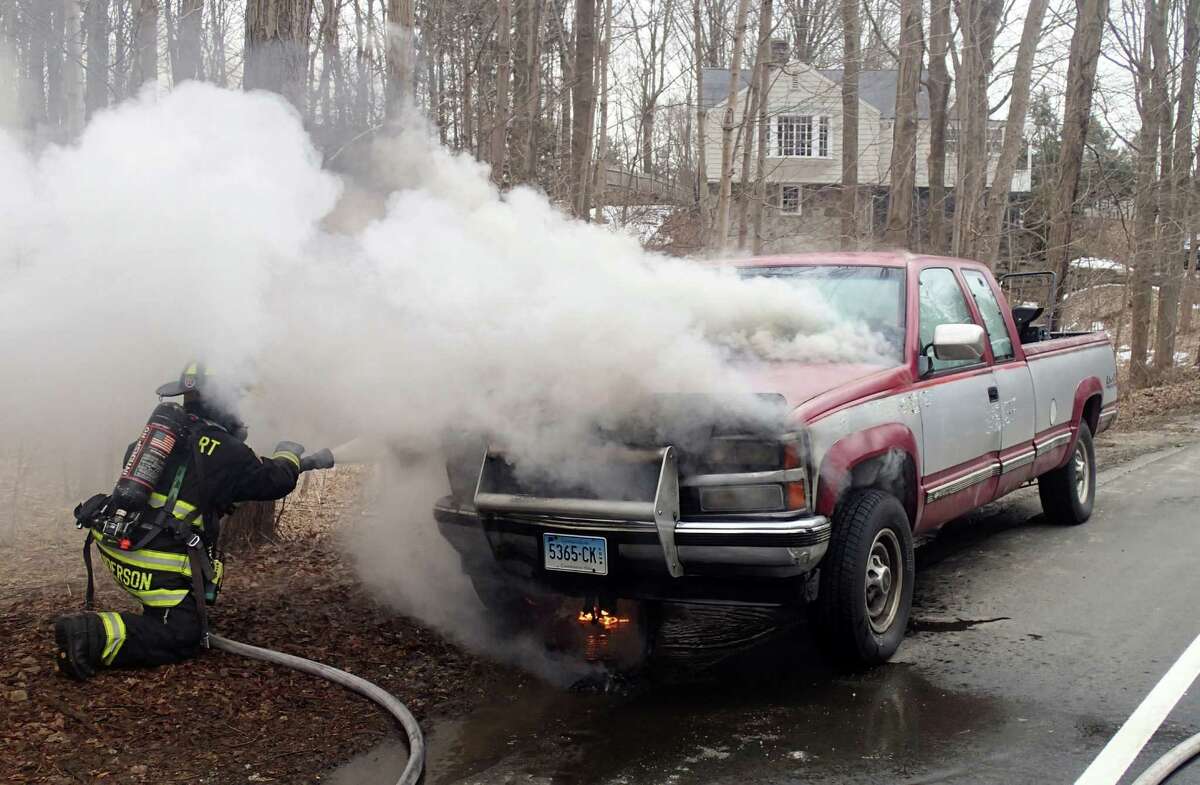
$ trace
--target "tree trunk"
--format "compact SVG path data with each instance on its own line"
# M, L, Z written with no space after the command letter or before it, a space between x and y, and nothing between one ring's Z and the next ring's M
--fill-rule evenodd
M756 126L760 113L760 103L763 99L761 91L764 80L763 74L768 66L770 55L770 46L771 20L764 9L760 7L758 39L749 92L749 98L741 135L744 141L742 158L740 192L738 202L738 248L743 249L748 248L749 230L749 212L751 199L757 195L757 188L751 189L752 158L755 148L758 135Z
M612 21L613 5L612 0L605 0L604 21L604 35L599 66L600 92L600 114L598 152L594 175L595 191L596 219L598 223L605 223L604 210L606 199L606 191L609 147L608 134L609 83L608 78L612 39Z
M89 0L85 11L87 64L84 102L86 118L90 118L94 113L108 105L109 91L108 83L109 67L109 0Z
M722 153L717 211L717 247L723 250L729 246L730 208L734 155L734 135L738 92L740 91L741 75L741 67L749 4L749 0L738 0L729 82L722 128Z
M859 96L859 78L861 51L861 39L859 9L857 0L841 0L840 5L844 44L844 65L841 93L843 113L842 121L841 180L841 230L840 245L842 249L851 250L857 247L859 234L858 221Z
M24 122L30 127L36 128L45 124L47 118L46 107L46 74L47 36L50 26L49 6L44 6L40 3L36 3L27 10L26 24L32 28L27 36L26 51L27 58L24 91Z
M592 125L595 95L594 72L595 62L595 20L596 0L576 0L575 31L575 56L572 87L571 162L571 183L575 216L586 217L589 207L586 203L587 182L592 145Z
M1064 115L1056 181L1050 213L1047 246L1047 265L1057 273L1058 290L1055 294L1055 306L1051 315L1051 327L1057 326L1058 311L1065 296L1069 267L1074 206L1080 175L1104 24L1108 14L1108 0L1076 0L1077 16L1071 43L1068 63Z
M1042 31L1042 23L1049 0L1030 0L1023 27L1009 98L1009 107L1002 148L993 181L985 204L983 228L978 259L985 262L995 269L1004 219L1008 206L1012 179L1024 147L1023 131L1028 110L1034 59Z
M893 246L908 248L912 246L912 211L915 188L917 135L918 131L917 100L923 56L922 8L921 0L902 0L899 73L897 78L895 119L890 170L891 174L885 240Z
M411 102L414 70L414 15L413 0L387 0L386 59L387 74L385 99L386 103L385 116L390 124L400 123L407 102Z
M951 41L951 0L931 0L929 47L929 74L928 81L930 112L930 150L927 164L929 185L929 248L934 253L946 253L948 249L946 214L946 189L945 182L947 114L951 83L945 57Z
M136 11L136 44L138 55L134 81L135 88L147 83L156 83L158 78L158 0L134 0Z
M177 80L203 79L203 50L202 46L203 20L203 0L183 0L177 22L178 36L178 61ZM272 2L272 0L249 0L247 8L247 18L249 18L250 5L262 6ZM272 4L278 6L296 2L295 0L274 0ZM312 0L305 0L305 9ZM307 30L307 17L304 25ZM247 60L247 69L251 65ZM305 58L305 68L308 62Z
M701 250L707 247L711 218L709 214L709 187L707 169L707 136L708 114L703 98L704 70L704 57L705 53L700 0L693 0L693 38L697 104L695 137L696 153L696 195L699 225L697 244Z
M540 80L539 62L537 47L541 0L515 0L516 39L513 49L513 125L512 142L509 153L509 180L514 184L531 182L534 178L531 166L533 160L532 135L534 125L537 119L534 96Z
M80 0L64 0L65 16L65 30L64 34L66 49L63 85L65 127L68 138L75 138L82 130L84 118L81 11Z
M503 183L507 144L507 133L509 121L509 87L512 69L512 27L511 0L499 0L496 28L496 100L493 125L490 143L491 149L490 158L492 179L498 185Z
M963 38L961 70L957 80L958 90L957 100L959 140L952 244L954 255L973 259L979 256L978 247L989 157L989 103L987 91L992 69L992 52L999 18L1003 8L1002 0L965 0L960 5L960 27Z
M1186 278L1190 259L1195 253L1195 248L1185 241L1188 237L1188 229L1193 212L1193 164L1192 129L1197 71L1197 59L1200 54L1200 0L1187 0L1184 21L1183 62L1179 85L1171 175L1169 231L1162 256L1167 263L1160 285L1155 348L1154 372L1159 377L1174 365L1181 292Z
M245 60L243 81L245 89L264 89L283 95L304 117L306 104L306 84L311 11L311 0L248 0L245 21Z
M46 65L47 111L47 120L51 126L62 128L66 121L66 109L64 93L64 70L66 50L65 31L65 7L63 2L51 3L48 10L49 36Z
M1153 41L1165 24L1164 0L1147 0L1145 33L1141 61L1138 67L1140 128L1137 139L1134 240L1134 259L1131 288L1132 301L1130 379L1135 388L1144 387L1150 380L1147 364L1152 300L1151 284L1157 253L1157 160L1160 137L1161 108L1158 101L1164 64L1157 58Z
M772 29L774 14L773 0L762 0L760 12L766 32L765 54L762 56L763 64L759 71L759 92L757 127L757 151L752 253L756 255L762 254L764 245L763 228L763 219L766 208L767 193L766 182L766 167L767 147L769 143L769 115L771 80L773 61L770 44L770 34Z
M212 55L212 66L209 77L215 84L223 88L229 86L228 67L226 56L226 33L225 22L214 0L213 11L210 15L210 36Z
M572 101L574 94L572 87L576 81L572 61L571 35L566 28L566 0L555 0L556 20L559 36L559 65L562 82L559 92L559 126L557 158L558 168L556 184L560 198L571 205L571 210L575 209L572 186Z
M234 513L221 521L221 548L233 552L241 552L262 544L274 542L276 533L276 501L259 501L241 504Z

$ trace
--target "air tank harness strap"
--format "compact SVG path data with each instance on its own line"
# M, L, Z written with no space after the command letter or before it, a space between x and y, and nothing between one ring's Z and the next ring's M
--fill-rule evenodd
M94 573L91 555L91 547L94 537L92 529L88 528L88 533L83 548L83 560L85 565L87 578L84 606L84 610L89 611L93 610L94 600Z
M186 542L192 577L192 590L200 624L202 648L209 648L209 632L207 618L206 597L204 588L206 581L211 581L214 576L213 566L205 550L200 534L192 529L193 523L200 514L199 507L192 509L183 520L175 517L175 508L187 467L186 463L177 470L165 503L160 512L160 526L165 519L179 539Z

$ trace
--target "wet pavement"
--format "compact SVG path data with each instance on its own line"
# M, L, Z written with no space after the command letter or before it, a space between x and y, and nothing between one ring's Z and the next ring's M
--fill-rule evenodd
M1071 783L1081 773L1200 630L1200 568L1200 445L1150 455L1102 475L1092 521L1074 529L1050 525L1041 516L1035 492L1024 491L953 524L918 552L917 586L910 634L892 663L862 674L838 672L815 651L802 625L786 628L716 667L699 670L660 664L618 694L586 694L535 684L498 696L473 714L430 726L426 783L1014 783ZM1126 783L1173 745L1200 730L1200 687L1192 686L1125 776ZM383 747L328 782L392 782L403 761L403 748ZM1171 784L1200 783L1200 763L1172 778Z

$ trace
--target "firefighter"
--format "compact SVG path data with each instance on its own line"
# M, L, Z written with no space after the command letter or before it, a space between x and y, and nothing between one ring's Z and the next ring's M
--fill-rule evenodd
M177 380L158 387L159 398L183 397L183 407L194 425L188 434L187 449L174 448L149 501L150 521L166 522L155 531L151 522L116 544L91 529L85 555L89 571L89 608L91 584L90 543L95 542L100 560L120 586L142 604L142 614L119 612L87 612L58 618L54 624L59 667L65 674L83 681L102 667L153 666L177 662L195 656L207 634L206 603L214 602L223 573L217 550L220 520L238 502L281 499L293 490L302 471L333 466L333 455L326 449L305 458L303 446L290 441L279 442L272 456L259 458L244 442L247 430L236 414L234 398L201 363L190 363ZM76 511L77 520L93 520L88 511Z

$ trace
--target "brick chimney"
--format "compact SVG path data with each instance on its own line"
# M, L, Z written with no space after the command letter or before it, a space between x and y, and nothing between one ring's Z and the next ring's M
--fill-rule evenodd
M788 41L784 39L772 39L770 42L770 58L769 62L771 67L780 68L784 66L788 63L790 51L790 47Z

